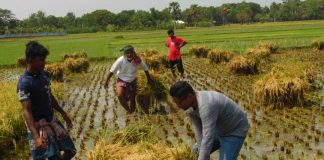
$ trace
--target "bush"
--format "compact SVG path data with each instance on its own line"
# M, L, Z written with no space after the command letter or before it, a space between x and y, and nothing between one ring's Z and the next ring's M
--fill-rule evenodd
M246 58L242 56L236 56L238 57L234 57L229 63L228 66L230 70L231 71L235 73L242 74L253 74L258 72L257 66L258 64L256 60L252 58Z
M206 46L193 46L189 51L189 55L193 55L198 58L207 58L208 52L211 50Z
M319 38L314 40L313 40L311 45L312 47L317 49L318 50L323 50L324 48L324 38Z
M115 32L119 29L114 25L112 24L108 24L106 27L106 31L109 32Z
M208 52L208 56L207 56L210 60L210 62L215 63L225 62L229 62L229 61L234 55L232 51L226 50L214 49Z
M82 52L84 53L78 53L68 54L64 54L63 59L64 60L68 59L66 58L71 58L75 59L80 58L87 58L88 57L86 52Z
M274 67L272 71L256 82L253 87L254 89L254 96L256 100L267 105L271 105L275 107L292 106L297 105L302 106L304 102L304 94L305 90L309 87L305 81L298 77L293 77L287 76L280 70L284 70L282 68L278 68Z
M197 27L211 27L213 25L212 22L206 21L201 21L197 23Z
M50 76L51 80L53 80L61 82L63 81L64 69L63 65L56 63L48 65L45 66L46 72L47 70Z
M71 58L67 58L66 60L65 58L64 64L66 68L70 71L74 73L78 73L83 72L81 71L87 72L87 71L90 66L90 65L87 59L83 58L76 58L78 59Z
M26 67L27 66L27 62L25 57L21 57L17 59L17 66L20 67Z

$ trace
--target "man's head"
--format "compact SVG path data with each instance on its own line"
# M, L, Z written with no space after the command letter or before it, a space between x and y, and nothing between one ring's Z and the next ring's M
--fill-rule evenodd
M120 49L120 51L124 52L124 57L125 55L128 60L132 60L134 58L135 54L134 47L130 45L126 45L126 46Z
M190 84L185 81L178 81L170 87L170 95L172 96L173 100L179 108L186 110L194 105L195 99L196 99L196 95L195 92Z
M34 71L40 71L44 69L46 61L46 58L49 53L49 52L44 46L40 44L36 41L31 41L27 43L26 46L25 54L27 63Z
M175 37L174 32L174 30L173 29L169 29L167 32L167 33L170 38L174 38Z

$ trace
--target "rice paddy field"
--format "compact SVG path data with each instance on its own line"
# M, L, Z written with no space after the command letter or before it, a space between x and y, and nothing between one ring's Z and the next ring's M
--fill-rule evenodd
M324 21L297 22L223 26L211 28L191 28L175 32L190 43L183 49L187 53L183 58L186 76L181 80L186 80L197 90L214 90L222 92L238 103L247 113L251 126L240 154L239 159L324 159L324 115L323 88L324 74L323 70L324 62L324 51L311 47L312 40L324 36ZM89 63L86 72L76 73L64 70L63 82L52 82L53 92L57 97L64 110L68 112L75 124L69 132L76 145L78 152L75 159L197 159L190 151L195 141L191 123L183 111L178 109L168 95L163 96L162 90L168 92L168 87L181 78L173 78L169 69L163 66L163 58L167 51L164 47L165 31L146 31L144 32L103 33L72 35L61 37L50 37L36 39L48 46L51 52L49 61L58 63L64 66L62 55L66 53L87 52ZM0 115L0 159L26 159L30 158L21 108L16 95L16 86L17 80L25 68L15 67L17 58L23 56L24 44L30 39L5 39L0 41L0 52L1 58L0 62L3 66L0 70L0 99L4 106ZM156 94L163 98L137 99L148 103L138 103L138 111L130 116L119 104L114 87L115 79L111 80L108 89L103 88L103 81L106 77L115 57L120 55L117 50L125 44L133 44L138 50L143 52L143 60L149 65L151 74L157 77L161 93L152 90L152 95ZM274 52L258 47L258 43L263 40L274 42L276 46ZM146 56L154 49L162 56L155 59ZM139 71L138 84L142 86L146 84L142 71ZM144 114L140 106L147 105L150 114ZM212 154L212 159L218 159L218 151ZM139 94L146 95L144 91L140 89ZM245 65L245 58L247 68L238 68ZM104 56L109 58L97 58Z

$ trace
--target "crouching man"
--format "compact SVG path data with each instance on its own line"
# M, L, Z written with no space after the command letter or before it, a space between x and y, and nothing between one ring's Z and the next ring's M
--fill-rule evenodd
M173 100L179 108L185 110L191 119L195 135L196 143L193 148L193 151L199 155L198 160L206 160L210 159L210 154L220 148L220 160L235 160L238 156L249 128L249 125L247 117L243 110L232 100L223 94L215 91L194 91L190 84L184 81L179 81L170 87L170 94L173 98Z

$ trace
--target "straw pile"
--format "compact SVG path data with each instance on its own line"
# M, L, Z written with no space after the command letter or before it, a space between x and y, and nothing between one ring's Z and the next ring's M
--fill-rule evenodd
M312 47L317 49L318 50L323 50L324 48L324 38L318 38L314 40L313 40L311 45Z
M215 63L225 62L229 62L229 61L234 55L232 51L226 50L216 49L214 49L208 52L208 56L207 56L210 60L210 62Z
M65 58L64 64L66 68L70 71L74 73L81 73L82 71L87 72L87 71L90 66L90 65L87 59L83 58L76 58L78 59L71 58L67 58L66 60Z
M135 160L154 160L158 159L163 160L197 160L196 156L192 154L190 148L182 144L182 145L170 147L163 143L159 142L156 133L156 128L149 123L143 123L141 122L137 124L132 124L127 126L123 129L112 134L112 143L108 142L106 137L101 137L93 150L88 152L87 155L88 159L92 160L105 159L112 159Z
M254 74L258 72L258 68L257 67L258 63L255 59L251 58L246 58L242 56L235 56L228 64L228 66L231 72L239 74Z
M80 58L87 58L87 56L88 58L87 53L83 52L84 53L78 53L68 54L64 54L62 58L64 59L62 60L65 60L69 58L77 59Z
M149 85L148 83L147 85L147 80L145 75L144 72L139 72L137 78L137 96L136 98L137 102L146 113L148 113L150 105L151 106L152 106L160 101L163 101L167 99L167 91L166 82L164 82L162 77L154 72L150 72L151 79L153 80L153 84Z
M193 46L189 51L189 55L193 55L198 58L207 58L208 52L211 50L206 46Z
M257 100L262 103L266 105L271 105L274 107L278 107L280 108L284 106L296 106L294 105L302 106L304 102L304 91L308 88L308 84L305 81L298 77L288 76L282 72L284 68L274 67L271 72L266 75L261 79L256 82L253 87L254 89L254 95Z
M52 63L54 64L47 65L46 64L45 69L49 74L51 78L51 80L62 82L63 81L64 69L63 65L62 65L58 63Z

